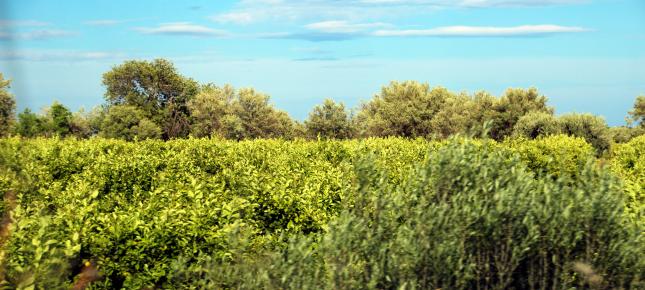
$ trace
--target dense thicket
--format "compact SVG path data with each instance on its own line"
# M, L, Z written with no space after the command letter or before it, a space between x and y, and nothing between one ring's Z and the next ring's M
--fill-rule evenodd
M128 61L114 67L103 75L106 103L89 112L80 111L73 114L61 104L55 103L38 115L28 109L18 114L16 125L14 113L15 101L7 91L8 81L0 80L0 135L41 136L73 136L87 138L94 136L130 140L185 138L189 136L223 138L237 140L263 138L280 138L339 139L396 136L411 138L417 137L443 139L456 135L485 136L500 141L511 136L530 138L559 134L582 137L593 145L598 154L607 153L612 143L624 143L644 133L645 97L639 96L628 116L626 126L609 128L603 118L587 114L569 114L554 116L554 109L548 105L548 99L534 88L525 89L510 88L498 98L482 91L473 94L452 92L442 87L432 87L428 84L415 81L393 82L381 88L379 93L353 110L327 99L320 105L314 107L304 122L295 121L285 112L277 109L270 103L270 97L251 88L235 88L229 85L200 84L180 74L171 62L161 59L149 61Z
M439 142L422 139L371 139L340 141L301 141L261 140L236 142L218 139L130 142L101 139L88 140L56 139L0 139L0 191L4 193L2 234L0 240L0 280L5 287L67 288L92 283L92 288L238 288L249 289L396 288L488 289L595 288L640 288L644 270L642 205L645 140L642 136L613 149L608 169L595 156L595 149L583 139L560 135L532 140L513 139L504 142L451 139Z

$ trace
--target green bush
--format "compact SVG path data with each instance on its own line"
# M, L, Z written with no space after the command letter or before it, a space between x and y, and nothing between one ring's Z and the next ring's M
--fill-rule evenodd
M613 172L620 176L624 183L625 192L627 196L627 205L630 216L635 220L639 220L641 225L645 225L645 135L632 139L629 143L615 145L612 149L611 168Z
M557 118L551 114L544 112L532 112L520 118L513 128L513 137L523 137L533 139L543 136L555 135L562 133L562 126Z
M569 177L575 179L583 170L587 162L593 158L595 153L594 148L582 138L563 135L554 135L556 136L542 137L534 140L516 139L508 139L502 144L518 154L530 170L540 176L551 175L556 178L559 177Z
M572 270L573 256L590 265L608 286L628 286L639 282L642 266L624 257L643 258L628 228L632 219L623 219L618 184L603 170L594 167L591 147L579 138L557 136L530 141L513 139L503 143L462 139L437 142L396 138L337 141L270 140L234 141L200 139L130 142L100 139L80 141L69 139L0 139L0 190L6 201L1 214L12 217L4 227L12 230L0 243L0 287L68 288L87 279L86 273L92 269L101 276L91 284L93 289L116 288L384 288L404 285L408 288L435 285L472 288L478 285L504 285L509 273L481 266L491 261L478 254L493 250L493 242L510 247L499 254L505 255L528 243L530 249L523 253L509 283L519 288L529 282L521 279L531 268L544 277L534 262L547 256L546 271L560 270L563 275L555 275L556 287L584 283ZM641 151L615 154L625 164ZM635 169L618 174L622 177L639 173ZM535 242L535 230L546 239ZM516 265L505 260L502 266ZM564 235L557 241L556 232Z
M572 113L561 116L559 119L562 125L562 132L565 134L583 138L595 148L598 154L608 151L611 144L611 136L604 118L588 114L578 114Z

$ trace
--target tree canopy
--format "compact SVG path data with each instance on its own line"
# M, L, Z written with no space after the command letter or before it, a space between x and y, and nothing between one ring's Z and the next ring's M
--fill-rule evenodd
M15 117L15 100L7 89L11 83L0 75L0 136L6 136L13 132L24 137L53 136L86 138L97 136L130 140L153 138L171 139L189 137L215 137L239 140L261 138L311 138L338 139L395 136L414 138L444 139L457 134L490 138L500 141L509 137L537 138L548 135L565 134L584 138L600 152L604 152L612 142L623 143L645 133L645 96L637 97L633 108L629 113L626 126L609 128L602 118L586 114L569 114L557 117L547 98L535 88L509 88L499 98L484 91L472 93L450 91L443 87L411 80L390 82L369 100L352 109L328 99L313 108L304 122L292 119L287 113L276 108L271 103L271 96L251 88L235 88L230 85L201 84L180 74L170 61L163 59L148 60L129 60L113 67L102 75L106 102L93 110L73 112L61 104L56 102L38 114L26 109Z
M187 136L190 129L188 118L189 114L187 103L198 93L198 84L193 80L180 75L170 61L163 59L156 59L152 61L143 61L131 60L114 67L103 75L103 84L106 88L105 98L108 106L123 105L136 106L148 118L163 129L163 137L167 139Z
M9 135L14 125L15 121L15 111L16 103L14 97L8 90L10 86L10 80L5 80L3 75L4 74L0 73L0 137L3 137Z
M351 117L342 103L336 103L330 99L326 99L323 104L315 106L310 113L308 118L304 124L308 135L313 138L345 139L350 138L354 135Z

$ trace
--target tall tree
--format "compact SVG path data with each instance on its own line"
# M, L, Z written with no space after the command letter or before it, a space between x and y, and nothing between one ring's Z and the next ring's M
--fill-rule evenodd
M640 127L645 128L645 95L641 95L643 96L638 96L635 101L633 109L629 112L630 117L631 121L637 123Z
M70 134L72 125L72 118L73 116L71 111L63 105L58 102L54 102L48 110L48 119L49 131L51 135L59 136L64 137Z
M192 122L191 129L191 133L196 137L202 137L214 135L223 135L223 119L229 110L230 104L236 97L236 91L232 86L226 85L223 87L219 87L209 84L201 88L200 92L193 99L188 102L188 107L191 113L191 118Z
M313 138L322 137L320 138L341 139L345 139L353 137L353 132L352 121L343 103L336 103L330 99L326 99L323 104L315 106L305 122L305 127L309 136Z
M15 107L16 105L14 97L8 90L10 86L10 80L5 80L3 75L4 74L0 73L0 137L3 137L9 135L15 123Z
M497 140L501 140L512 134L515 125L521 117L531 112L541 112L553 114L553 108L547 106L547 99L544 95L540 95L536 88L524 89L514 89L512 88L507 90L494 107L495 114L491 130L491 137Z
M120 65L114 67L103 75L103 83L106 88L105 98L109 106L118 105L127 105L134 106L143 111L144 115L163 129L163 137L167 139L187 136L190 129L188 102L198 93L198 85L194 80L181 76L170 61L163 59L156 59L152 61L139 61L135 60L127 61Z
M45 119L38 115L34 113L27 107L24 111L18 114L18 123L16 127L16 133L21 136L26 137L35 137L40 135L44 133L45 128Z
M292 138L295 126L293 121L286 112L276 110L269 102L270 96L257 92L251 88L244 88L237 91L236 97L231 103L226 117L223 121L224 130L226 131L225 137L236 139L277 138Z
M362 136L399 136L410 137L427 136L432 134L432 126L431 121L435 114L443 108L446 100L453 96L447 89L440 87L430 88L428 84L413 81L398 82L394 81L382 88L380 94L375 95L371 101L362 105L357 117L358 126Z

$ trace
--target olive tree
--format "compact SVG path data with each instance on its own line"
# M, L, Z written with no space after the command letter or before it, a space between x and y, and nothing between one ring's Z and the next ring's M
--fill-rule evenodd
M548 113L538 111L529 113L520 118L515 125L513 131L513 136L518 137L524 137L532 139L542 136L554 135L562 133L562 125L558 118Z
M433 126L431 122L434 115L442 109L446 101L452 94L447 89L440 87L432 88L426 83L421 83L413 81L398 82L394 81L382 88L380 93L374 96L372 100L362 105L357 116L358 126L362 136L394 136L415 137L431 135Z
M304 124L308 135L313 138L322 137L320 138L341 139L351 138L353 134L352 120L343 103L336 103L330 99L326 99L323 104L315 106L310 113L308 118Z
M595 148L598 153L601 153L609 148L611 141L611 137L608 126L604 119L601 117L588 114L583 114L572 113L561 116L559 119L562 125L562 130L564 134L575 136L583 138Z
M522 89L516 89L512 88L507 90L495 105L494 108L495 113L492 120L491 137L497 140L501 140L511 135L516 124L522 116L532 112L541 112L549 114L553 114L553 108L547 106L547 98L539 93L536 88Z
M209 84L202 88L198 94L193 99L188 102L188 107L191 113L191 132L193 136L200 137L215 135L222 135L224 126L223 121L232 101L236 96L236 91L232 86L228 85L221 87Z
M161 129L152 121L145 117L145 115L138 107L127 105L120 105L110 107L103 120L100 132L100 136L107 138L113 138L131 141L135 139L141 139L139 140L160 138L162 134Z

